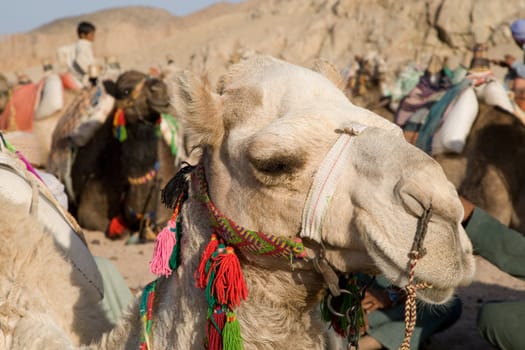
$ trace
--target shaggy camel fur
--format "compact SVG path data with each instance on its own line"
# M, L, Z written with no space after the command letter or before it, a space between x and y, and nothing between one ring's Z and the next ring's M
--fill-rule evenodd
M292 238L301 231L302 211L312 179L325 155L338 137L336 130L352 121L369 127L354 139L350 155L322 223L321 239L326 249L326 260L337 270L343 272L361 271L380 272L399 285L407 284L408 257L420 215L432 204L433 212L424 243L427 253L419 262L415 271L415 281L432 283L433 288L417 292L423 300L433 303L446 302L456 286L470 282L474 271L472 248L460 223L463 214L457 194L435 161L405 141L397 127L374 114L351 104L342 92L321 74L266 56L256 56L235 66L221 79L217 92L212 92L206 81L187 73L174 82L176 110L180 112L191 135L205 149L202 158L211 198L222 212L243 227ZM245 349L289 349L292 341L295 349L324 349L327 326L319 319L318 304L327 290L322 277L314 269L311 259L319 253L319 244L305 239L307 258L293 261L257 255L242 249L238 251L249 294L236 311ZM205 331L207 301L204 292L196 289L193 276L212 231L208 211L199 200L191 183L187 200L182 207L181 265L171 276L159 279L153 311L151 349L201 349ZM141 327L137 302L119 325L92 348L103 349L137 349L140 341Z
M30 216L25 207L13 205L11 201L0 195L0 349L65 349L61 345L66 339L76 345L93 341L99 339L101 335L111 329L111 324L105 317L103 310L97 305L93 305L86 293L72 282L74 267L65 257L53 240L50 232L46 232L35 216Z

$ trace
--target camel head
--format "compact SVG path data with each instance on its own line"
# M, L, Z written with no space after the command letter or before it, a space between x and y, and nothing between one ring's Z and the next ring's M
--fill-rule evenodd
M131 70L120 75L115 83L111 81L105 81L104 84L109 93L116 99L116 107L123 109L127 124L133 124L139 122L143 122L156 123L159 119L161 113L168 112L170 107L166 84L159 79L149 78L146 74L136 71Z
M124 194L122 198L122 218L129 230L145 232L140 228L147 227L150 233L156 229L156 214L158 207L158 175L160 168L160 161L158 155L158 129L161 119L161 113L169 112L170 106L166 84L158 79L151 78L143 73L136 71L127 71L119 76L116 82L105 81L104 85L109 94L115 97L115 108L114 117L106 122L107 127L111 129L115 138L113 144L118 150L118 159L114 165L119 166L122 178L128 182L124 185ZM155 237L152 232L148 239ZM110 236L112 231L110 224ZM125 136L120 139L121 134Z
M431 283L432 288L417 292L423 300L433 303L442 303L450 297L455 287L470 282L474 269L471 244L461 225L463 210L455 190L437 163L424 153L405 141L399 128L371 112L353 105L336 85L341 85L334 68L326 64L319 64L316 72L266 56L254 56L232 67L229 73L220 79L216 92L211 90L205 78L186 73L175 78L173 102L184 123L189 137L204 150L202 157L211 199L222 212L243 227L290 238L302 235L308 252L315 255L324 246L327 261L334 269L344 273L359 271L383 274L395 284L402 286L407 283L409 255L424 211L431 207L432 213L423 243L426 254L418 263L415 272L415 281ZM331 172L322 163L343 134L350 142L346 157L338 158L339 176L331 179L334 189L321 216L318 232L305 236L305 223L303 219L313 181L317 174ZM264 264L263 258L242 251L248 261ZM281 268L289 268L289 262L278 260Z

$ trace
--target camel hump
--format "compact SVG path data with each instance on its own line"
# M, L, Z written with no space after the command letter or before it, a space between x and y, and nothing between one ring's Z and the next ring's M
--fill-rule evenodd
M97 302L102 299L104 293L102 279L94 259L85 242L82 231L77 223L57 201L39 178L35 170L26 167L24 162L7 149L3 142L3 134L0 143L0 196L12 204L25 207L30 215L35 215L47 232L52 234L55 244L62 252L66 260L74 266L75 274L71 276L73 284L79 286L82 290L86 291L90 301Z

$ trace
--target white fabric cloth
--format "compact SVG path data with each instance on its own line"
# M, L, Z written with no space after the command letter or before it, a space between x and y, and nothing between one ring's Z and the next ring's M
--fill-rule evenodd
M51 193L62 206L67 210L68 208L68 199L66 194L64 185L53 175L42 170L36 169L35 170L42 179L48 188Z

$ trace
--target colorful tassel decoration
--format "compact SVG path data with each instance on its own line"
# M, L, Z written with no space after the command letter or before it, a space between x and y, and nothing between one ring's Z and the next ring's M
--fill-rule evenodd
M184 194L180 194L177 199L172 217L161 231L156 238L153 257L150 263L150 271L154 274L167 277L171 275L172 271L178 267L179 261L180 245L176 244L180 241L180 235L182 230L181 225L181 219L179 216L180 211L183 202Z
M208 284L212 283L212 292L215 296L218 303L222 305L227 305L232 309L240 305L241 299L245 300L247 297L247 288L238 258L235 253L233 247L228 246L226 249L218 253L216 257L212 257L213 262L212 267L215 275L213 281L208 281Z
M127 138L126 121L124 111L122 108L118 108L120 109L117 109L114 115L113 124L113 129L114 137L120 142L124 142Z
M219 241L216 234L212 234L211 239L201 256L201 259L198 268L195 272L194 277L196 281L196 286L202 289L206 288L207 282L208 282L207 277L206 266L213 253L218 249Z
M163 229L159 233L156 238L153 258L150 263L150 271L157 276L164 276L168 277L172 274L172 270L170 266L170 259L175 246L177 242L176 237L176 231L177 227L176 219L171 219Z
M141 298L140 308L139 310L141 318L142 324L142 331L141 342L139 346L140 350L151 350L150 341L150 337L152 330L153 306L155 298L155 291L156 289L157 279L146 286L143 291Z
M111 219L110 223L106 232L107 237L111 239L117 239L121 237L124 233L124 232L127 228L127 227L123 221L122 217L118 216L116 216Z
M225 246L223 244L219 244L216 251L212 255L206 263L205 271L206 273L206 278L205 295L209 305L209 308L213 308L216 304L216 297L213 293L212 289L214 280L215 280L216 267L214 263L214 258L219 254L225 250Z
M211 315L208 316L207 335L208 345L208 349L213 350L222 350L223 348L222 329L224 328L226 320L226 313L219 307L214 310Z
M198 287L205 290L206 298L208 302L208 319L207 338L205 342L208 350L242 350L243 347L239 324L233 311L234 308L240 305L241 300L245 300L248 295L247 287L242 272L240 263L233 247L227 246L220 242L216 234L212 234L210 242L206 247L202 254L198 269L194 275ZM221 322L222 326L215 320L219 309L224 315L225 322ZM220 344L215 336L220 335Z
M176 270L180 265L181 261L180 253L181 243L180 245L182 233L182 221L179 217L177 220L176 227L176 231L175 233L176 237L175 239L176 243L173 249L169 262L169 266L172 271Z
M222 335L223 347L224 350L242 350L243 346L239 323L234 312L227 312L226 317L226 322L222 331Z
M346 338L351 337L354 339L358 340L361 333L365 327L365 322L364 313L361 304L360 289L355 276L351 276L346 282L340 281L340 287L350 292L351 293L344 293L337 297L332 299L332 307L340 313L346 316L342 317L333 314L328 307L328 294L323 300L321 304L321 315L324 320L330 323L335 332L342 337ZM346 315L350 317L348 319Z

